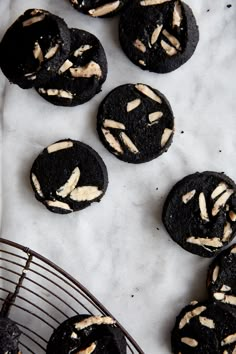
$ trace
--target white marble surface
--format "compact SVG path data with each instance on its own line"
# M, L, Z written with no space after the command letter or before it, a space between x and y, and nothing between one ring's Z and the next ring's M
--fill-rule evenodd
M108 57L109 73L102 92L85 105L72 108L55 107L46 102L32 90L23 90L9 83L0 72L1 176L1 236L25 245L49 258L70 273L89 289L120 321L136 339L146 354L170 354L169 334L176 315L185 304L194 299L203 299L205 295L204 285L207 266L210 261L188 253L175 244L166 233L161 221L161 212L164 199L174 183L187 174L205 170L223 171L236 181L235 159L236 141L236 60L236 4L231 0L186 0L195 13L200 29L200 42L192 59L173 73L161 75L142 71L128 60L119 47L117 29L118 19L93 19L76 12L66 0L27 0L21 1L5 0L0 2L0 37L14 20L27 8L37 7L47 9L65 18L70 27L77 27L93 32L102 41ZM99 140L95 130L96 113L99 103L113 87L129 82L142 82L157 88L167 96L172 106L176 119L176 131L173 143L168 152L152 162L136 166L123 163L108 153ZM34 159L43 148L53 142L68 137L83 141L99 152L107 165L110 183L106 194L101 202L78 213L62 216L50 213L34 198L29 181L29 170ZM232 2L231 9L225 6Z

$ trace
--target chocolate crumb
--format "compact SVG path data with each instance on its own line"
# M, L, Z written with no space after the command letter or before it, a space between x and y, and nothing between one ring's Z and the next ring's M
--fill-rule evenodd
M181 131L181 134L185 133L183 132L185 131Z
M207 12L210 12L210 9L207 9Z
M229 4L228 3L227 8L231 8L232 6L233 5Z

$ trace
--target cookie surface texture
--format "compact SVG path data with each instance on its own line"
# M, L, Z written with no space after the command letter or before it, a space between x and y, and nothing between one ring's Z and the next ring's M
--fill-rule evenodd
M44 149L34 162L31 170L30 177L31 182L36 198L41 202L51 211L56 213L65 214L83 209L90 205L93 202L98 202L103 196L107 188L108 182L107 169L101 158L90 146L74 140L67 139L56 142Z
M0 45L0 65L3 72L10 82L17 84L22 88L30 88L46 82L62 64L68 55L70 50L70 33L63 19L44 10L38 9L29 9L15 21L5 34Z
M209 296L215 301L229 306L230 311L234 311L236 314L236 244L235 244L220 253L214 260L210 266L208 273L207 283L207 287L209 292Z
M4 354L8 353L11 354L15 354L20 353L18 347L18 343L21 332L13 320L8 319L10 318L0 317L0 354Z
M199 33L195 18L189 6L178 0L132 0L127 6L121 16L119 30L120 43L125 53L132 62L144 70L147 70L158 73L165 73L173 71L185 63L193 54L199 40Z
M108 17L112 16L118 12L124 5L128 0L70 0L71 3L73 7L77 10L93 17Z
M126 346L126 342L122 331L115 325L115 321L109 317L82 315L77 315L63 322L54 332L49 340L46 352L48 354L67 354L71 353L88 354L92 353L101 354L127 354Z
M71 49L70 54L57 71L57 75L50 80L44 85L37 88L37 92L48 101L56 105L67 106L75 106L86 102L92 98L97 93L101 91L101 87L107 76L107 62L104 50L98 39L90 33L79 29L70 29L71 37Z
M232 220L232 216L236 211L236 187L234 182L228 177L224 173L208 172L197 173L187 176L176 184L170 192L164 204L162 218L165 226L172 239L189 252L205 257L212 257L217 253L233 239L236 231L236 222Z
M194 305L189 305L184 308L177 317L175 325L171 335L172 352L175 354L183 353L181 354L231 354L235 353L236 347L236 318L228 311L227 311L213 303L204 302L206 303L197 303Z
M174 119L172 110L169 103L163 94L147 85L141 84L126 84L116 88L108 94L100 105L97 117L97 130L101 141L108 150L118 158L126 162L133 163L141 163L149 161L157 157L167 150L171 144L174 131Z

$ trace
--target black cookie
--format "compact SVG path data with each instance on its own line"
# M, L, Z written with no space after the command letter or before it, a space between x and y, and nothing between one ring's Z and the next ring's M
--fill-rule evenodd
M56 213L65 214L83 209L88 206L93 202L98 202L103 196L107 188L108 182L107 170L105 165L100 156L90 147L80 142L68 139L56 142L44 149L34 162L31 171L31 183L37 199L41 202L51 211Z
M46 82L62 64L68 56L70 49L70 33L64 20L44 10L38 9L29 9L15 21L5 34L0 45L0 65L3 72L10 82L18 84L21 88L28 88L39 85Z
M222 252L215 258L210 267L208 273L207 285L210 297L214 297L212 298L220 303L229 305L230 310L235 311L236 309L236 243L230 247ZM235 221L236 214L231 211L231 216Z
M74 106L88 101L97 93L101 91L101 87L105 80L107 75L107 62L104 50L98 39L93 35L85 31L77 29L71 29L71 51L69 56L59 69L57 75L54 77L44 85L37 88L37 92L48 101L56 105L65 106Z
M109 17L117 13L124 5L127 1L128 0L70 0L71 3L74 8L79 11L89 15L93 17Z
M199 40L199 33L197 24L191 9L184 3L178 0L132 0L121 15L119 30L120 42L125 53L132 62L140 67L144 70L160 73L165 73L173 71L185 63L193 54Z
M171 336L172 352L175 354L231 354L235 353L236 347L236 318L228 311L227 311L213 303L195 303L184 308L178 316L173 330Z
M0 317L0 354L7 354L5 353L12 354L16 354L20 353L19 351L18 344L19 338L21 334L21 332L17 326L13 321L8 318L2 317Z
M105 147L118 158L124 161L132 163L141 163L149 161L157 157L169 148L172 141L174 130L174 122L173 113L169 103L163 94L147 85L141 84L127 84L116 88L108 94L99 107L97 118L97 130L100 138Z
M236 230L236 223L233 217L236 211L236 188L235 184L232 180L222 173L210 172L197 173L186 177L176 184L170 192L164 205L162 218L165 226L171 237L182 247L190 252L197 254L204 257L212 257L224 246L228 244L234 237Z
M115 321L109 317L105 317L84 315L77 315L63 322L54 332L49 340L46 352L48 354L63 354L76 353L117 354L126 354L126 342L123 333L119 328L115 326Z

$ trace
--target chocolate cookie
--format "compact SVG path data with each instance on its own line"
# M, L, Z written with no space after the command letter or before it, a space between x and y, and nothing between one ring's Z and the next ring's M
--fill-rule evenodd
M210 297L211 297L216 301L223 304L229 305L230 311L236 311L236 244L235 244L223 251L215 258L210 267L208 272L207 285ZM236 221L236 213L231 212L230 216Z
M71 50L70 54L58 70L56 76L54 77L45 84L37 88L37 92L48 101L56 105L65 106L73 106L81 104L88 101L97 93L101 91L101 87L105 80L107 75L107 62L104 50L98 39L90 33L79 29L71 29Z
M236 212L236 187L234 182L228 177L222 173L210 172L197 173L184 178L176 184L170 192L164 204L162 218L165 226L172 239L185 249L191 252L204 257L211 257L220 251L222 247L228 244L233 238L236 231L236 224L234 216Z
M44 10L38 9L29 9L15 21L5 34L0 45L0 67L10 82L17 84L23 88L28 88L39 85L46 82L59 68L66 59L70 50L70 33L64 20Z
M121 15L119 30L120 43L125 53L132 62L140 67L144 70L160 73L165 73L173 71L185 63L193 54L199 40L199 33L195 18L189 6L178 0L132 0L128 5Z
M128 0L74 0L70 0L71 3L74 8L79 11L89 15L93 17L109 17L117 13L124 5L127 1Z
M56 213L65 214L83 209L88 206L93 202L98 202L104 196L108 183L108 179L106 166L100 156L90 147L80 142L73 140L67 139L56 142L44 149L34 162L32 167L30 176L31 182L36 198L46 206L51 211Z
M87 354L91 353L102 354L126 354L126 342L122 331L115 325L115 321L109 317L82 315L77 315L63 322L54 332L49 340L46 352L48 354L65 354L76 353Z
M12 354L20 354L19 348L18 347L18 343L21 332L17 326L13 321L8 318L2 317L0 317L0 354L7 354L5 353Z
M195 303L184 308L178 316L173 330L171 336L172 352L175 354L231 354L235 353L236 347L236 318L228 311L227 311L213 303L205 302L207 303Z
M102 142L107 149L118 158L129 163L141 163L149 161L157 157L167 150L171 144L174 131L174 119L172 110L169 103L163 94L147 85L141 84L126 84L116 88L108 94L99 107L97 118L97 131Z

